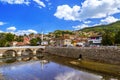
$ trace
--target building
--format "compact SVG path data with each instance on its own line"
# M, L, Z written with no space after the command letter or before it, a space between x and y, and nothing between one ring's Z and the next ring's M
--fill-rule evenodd
M43 41L42 40L41 45L47 46L48 45L48 41Z
M64 40L64 45L68 46L72 46L71 42L72 44L72 40L67 38L65 39Z
M24 35L23 41L24 45L29 45L30 44L30 40L29 37L25 36Z
M88 38L88 43L91 45L101 45L102 40L102 36L100 35L95 35L97 36L92 36Z

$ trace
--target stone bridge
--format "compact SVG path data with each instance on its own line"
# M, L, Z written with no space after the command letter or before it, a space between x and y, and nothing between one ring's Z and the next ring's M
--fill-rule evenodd
M9 57L7 58L12 57L25 56L32 55L30 56L40 54L44 52L45 46L21 46L19 47L1 47L0 50L0 58L4 58Z

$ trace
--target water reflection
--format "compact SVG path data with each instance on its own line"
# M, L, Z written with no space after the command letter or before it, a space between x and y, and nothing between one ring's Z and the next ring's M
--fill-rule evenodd
M7 59L2 59L2 62L8 63L12 63L16 61L16 58L5 58Z
M62 73L60 74L55 77L55 80L101 80L102 78L102 76L99 76L85 72L80 71L80 72L75 71L77 72L74 71L70 71L72 72L68 72Z
M0 66L0 72L3 76L5 79L6 80L105 80L107 79L101 79L104 78L100 75L98 75L91 73L90 73L83 71L76 70L72 68L70 68L66 66L61 65L56 63L45 60L40 60L38 61L31 61L25 62L13 63L8 65L4 65ZM110 78L108 80L116 80L118 79L114 79Z
M35 60L39 60L43 58L43 56L37 55L35 56L26 56L14 57L4 58L0 60L1 62L6 63L13 63L19 61L26 61Z
M98 79L96 75L92 75L88 73L86 73L79 71L74 70L74 69L63 66L60 65L52 62L48 62L48 61L43 60L41 61L35 61L27 63L16 64L12 64L8 66L8 65L5 66L0 68L1 73L5 76L5 79L10 80L8 79L13 80L63 80L61 79L66 80L80 80L78 79L87 80L85 79L89 80L83 76L86 76L91 77L91 80L100 80L98 76ZM81 76L81 77L78 76L82 75ZM63 72L63 76L62 74Z

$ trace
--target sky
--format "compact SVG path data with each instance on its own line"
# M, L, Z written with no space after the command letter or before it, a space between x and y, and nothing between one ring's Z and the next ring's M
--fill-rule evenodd
M47 33L52 32L56 30L78 30L86 27L90 27L98 25L104 25L112 23L120 20L120 0L0 0L0 32L10 32L19 35L34 33Z

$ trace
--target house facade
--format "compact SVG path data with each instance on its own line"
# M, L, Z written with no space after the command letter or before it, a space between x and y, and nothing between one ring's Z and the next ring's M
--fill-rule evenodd
M71 46L72 44L71 45L72 41L71 39L64 39L64 45Z
M98 35L99 36L92 36L88 38L88 43L91 45L101 45L102 40L102 36Z

